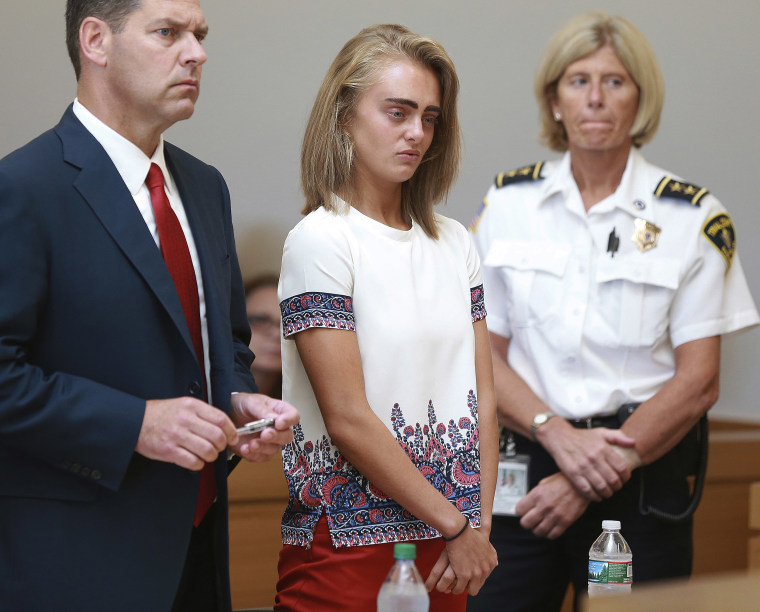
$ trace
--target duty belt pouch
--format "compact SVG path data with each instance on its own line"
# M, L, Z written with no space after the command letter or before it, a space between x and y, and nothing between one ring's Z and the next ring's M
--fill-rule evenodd
M639 509L642 515L650 514L663 521L675 523L689 518L697 508L703 490L708 456L708 423L706 413L674 448L652 464L645 466L639 470L640 489L639 500ZM682 484L687 476L695 476L692 490L680 507L675 497L680 497L677 492L678 486ZM621 425L634 410L636 405L625 405L619 413Z

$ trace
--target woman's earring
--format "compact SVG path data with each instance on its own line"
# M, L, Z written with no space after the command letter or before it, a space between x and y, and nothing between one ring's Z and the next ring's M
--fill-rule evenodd
M555 121L559 122L561 120L561 116L559 112L555 112L554 117Z

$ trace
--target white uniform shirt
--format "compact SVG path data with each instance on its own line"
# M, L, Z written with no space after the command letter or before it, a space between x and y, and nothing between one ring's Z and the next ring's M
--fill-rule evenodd
M350 546L438 537L437 531L415 517L375 487L354 468L331 441L292 336L309 327L329 327L357 334L368 404L428 480L478 527L480 518L480 478L473 322L484 317L478 255L463 225L436 214L440 239L430 239L416 223L408 232L381 224L337 199L342 215L319 209L309 214L290 232L285 243L279 290L283 320L283 399L299 407L301 418L292 443L283 447L283 462L291 496L283 518L282 533L285 544L309 545L315 524L324 510L334 545Z
M655 191L669 173L646 162L638 150L632 149L618 190L586 212L571 172L569 152L560 161L548 162L540 169L540 178L491 188L471 228L482 260L489 330L510 340L508 363L546 404L563 417L576 419L613 414L624 403L645 401L657 393L675 373L674 347L696 339L724 334L757 324L760 320L745 281L738 255L733 253L733 229L725 209L715 197L678 180L670 183L675 189L655 196ZM682 194L687 189L700 205L664 194Z

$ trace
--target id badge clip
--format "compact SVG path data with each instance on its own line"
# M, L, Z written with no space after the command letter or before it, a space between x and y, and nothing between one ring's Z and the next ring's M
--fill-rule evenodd
M510 431L502 430L499 458L497 481L494 498L493 515L516 516L515 509L518 502L527 494L528 480L528 468L530 459L528 455L516 453L514 434Z

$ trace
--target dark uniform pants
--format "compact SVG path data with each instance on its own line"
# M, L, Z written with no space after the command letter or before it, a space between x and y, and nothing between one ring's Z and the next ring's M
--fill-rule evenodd
M621 533L629 544L633 554L633 586L648 581L690 576L692 563L692 518L673 524L639 513L640 470L636 470L629 482L609 499L598 503L591 503L585 513L556 540L538 537L520 526L518 517L494 516L490 540L497 550L499 564L487 580L478 595L468 599L468 612L526 611L549 612L560 609L569 581L573 584L577 594L585 595L587 587L588 550L602 531L602 520L621 520ZM658 473L654 471L646 475L646 500L667 511L675 512L686 507L689 500L689 489L685 476ZM556 463L540 445L515 434L518 453L528 454L531 458L529 468L529 485L532 489L541 479L558 471Z

